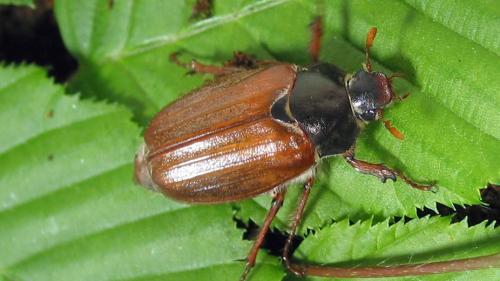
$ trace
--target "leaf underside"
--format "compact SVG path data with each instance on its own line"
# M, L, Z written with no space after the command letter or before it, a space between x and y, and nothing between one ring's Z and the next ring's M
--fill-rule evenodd
M68 85L70 91L81 93L85 99L64 95L62 87L53 85L41 70L31 66L0 67L0 120L7 125L0 137L0 280L171 280L236 280L243 269L243 261L251 242L241 240L242 231L235 228L233 215L260 223L271 203L268 195L231 205L193 206L178 203L136 187L132 182L133 156L140 141L140 129L129 118L144 126L159 109L211 78L203 75L186 76L186 71L168 61L171 52L182 51L181 60L195 58L204 63L219 64L231 58L233 51L244 51L262 59L272 59L308 65L309 24L318 13L314 0L261 0L215 1L214 17L199 21L190 19L193 1L112 1L55 1L55 13L66 46L79 61L81 67ZM407 224L387 224L398 217L416 218L417 207L435 209L437 201L446 205L480 204L479 189L490 183L500 183L500 170L497 163L500 132L500 103L499 24L491 1L447 1L441 6L416 0L379 2L373 1L324 1L323 17L325 30L321 58L351 72L362 67L365 32L373 25L379 30L372 54L375 70L388 73L403 72L406 78L395 81L395 90L401 94L411 91L411 96L387 110L385 115L405 136L404 141L395 140L380 124L370 124L357 141L357 157L398 168L414 179L425 182L436 180L439 191L435 193L414 190L401 182L381 184L376 178L359 174L339 158L324 159L320 166L301 230L312 229L319 232L306 237L295 257L315 262L343 262L348 265L376 262L414 262L413 253L422 261L460 258L498 252L499 230L481 225L468 229L465 223L451 224L449 218L416 219ZM260 260L251 280L281 280L285 272L277 260L260 252ZM289 188L285 204L273 226L285 230L296 204L300 186ZM491 269L448 275L453 280L498 280L499 270ZM473 11L466 25L452 18L464 15L465 11ZM442 280L436 275L404 280ZM378 240L390 245L373 250ZM88 98L115 102L121 105L92 101ZM364 222L351 225L345 219Z

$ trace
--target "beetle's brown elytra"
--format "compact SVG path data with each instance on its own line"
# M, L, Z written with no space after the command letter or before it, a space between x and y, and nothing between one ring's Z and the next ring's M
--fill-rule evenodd
M278 61L256 61L242 53L235 53L235 58L222 66L204 65L194 60L188 64L181 63L175 54L171 55L171 61L196 73L210 73L216 76L214 81L194 91L162 109L153 119L145 132L144 141L136 156L135 165L135 178L141 184L161 192L167 196L184 202L209 204L242 200L270 191L275 198L255 242L248 255L246 266L240 280L245 280L255 262L257 254L272 221L283 203L288 183L299 181L304 182L304 190L296 211L282 257L288 270L299 276L360 277L402 276L477 269L485 267L485 262L473 263L474 259L457 260L449 262L405 265L389 267L366 267L350 268L316 266L294 263L290 258L290 247L304 211L310 190L314 182L314 170L321 158L337 155L342 157L359 172L378 177L381 181L401 179L412 187L425 191L434 189L433 185L418 184L401 173L382 164L374 164L355 158L355 141L365 123L383 119L383 110L395 100L404 99L394 94L391 85L392 76L372 71L369 52L376 35L376 28L372 28L368 33L365 46L366 58L363 69L353 74L347 74L333 64L318 62L322 34L321 17L311 25L313 36L310 47L311 57L314 64L304 67ZM391 134L400 139L404 138L403 134L393 127L389 120L384 120L386 127ZM500 267L500 256L493 261Z
M270 109L274 102L285 93L291 90L296 73L295 66L287 64L277 64L256 70L232 73L220 78L210 85L202 88L165 108L154 118L145 133L145 142L147 146L147 157L143 148L137 158L140 163L146 157L148 166L153 168L147 173L141 170L140 175L150 175L150 178L140 176L146 185L153 185L170 197L192 203L216 203L240 200L269 191L284 182L291 180L309 169L315 163L314 145L304 132L298 128L275 121L270 113Z

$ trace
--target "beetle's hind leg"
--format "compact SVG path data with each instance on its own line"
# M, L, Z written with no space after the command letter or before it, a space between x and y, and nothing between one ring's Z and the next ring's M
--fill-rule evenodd
M396 182L397 176L412 187L420 190L427 191L435 191L436 187L433 185L427 185L419 184L404 175L404 174L397 170L389 168L382 164L376 164L356 159L354 153L355 147L353 146L347 151L342 155L348 163L358 171L362 173L367 174L378 177L384 183L388 178Z
M244 272L243 273L240 278L240 281L245 281L248 274L255 264L256 259L258 252L264 241L264 239L268 231L270 226L278 211L283 204L284 198L286 193L286 189L282 189L284 190L280 191L274 196L272 204L267 214L262 227L259 232L255 241L247 257L247 260Z
M290 254L291 243L303 216L307 200L314 180L311 177L306 183L293 220L289 236L286 242L282 258L288 270L298 276L317 276L322 277L353 278L358 277L365 278L413 276L427 274L451 272L463 271L487 268L494 268L500 266L500 255L496 254L485 256L456 260L415 264L406 264L389 266L385 265L378 266L340 267L336 266L303 264L292 261Z
M282 255L282 259L284 263L288 270L298 276L303 276L303 270L301 266L292 262L290 257L291 253L290 253L293 240L296 234L298 226L300 225L311 189L314 183L314 180L311 176L304 185L304 190L301 197L295 212L292 223L289 236L286 241Z
M181 62L178 58L179 52L172 53L170 56L170 60L171 62L188 70L188 74L211 74L219 76L236 72L240 71L244 69L252 69L256 68L260 65L268 63L267 61L258 61L249 55L245 53L237 51L233 53L233 58L225 63L223 66L210 65L201 63L194 59L189 63L185 63Z
M194 74L198 73L201 74L205 74L222 75L232 73L241 70L241 68L234 66L227 65L219 66L203 64L193 59L190 63L184 63L179 61L178 57L179 53L177 52L170 55L170 61L175 64L188 70L188 74Z
M257 68L261 61L258 61L252 57L252 56L240 51L237 51L233 53L233 59L230 60L223 66L228 67L236 67L240 68L249 69Z

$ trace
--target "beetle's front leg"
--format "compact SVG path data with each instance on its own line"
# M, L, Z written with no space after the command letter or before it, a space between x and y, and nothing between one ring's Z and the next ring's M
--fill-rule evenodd
M362 173L372 175L378 177L382 182L386 182L387 179L392 179L390 180L396 181L397 177L401 178L401 179L414 188L426 191L435 191L435 185L427 185L419 184L410 179L396 169L392 169L382 164L371 163L364 161L356 159L354 151L356 146L352 146L349 150L344 153L343 156L348 163L358 171Z

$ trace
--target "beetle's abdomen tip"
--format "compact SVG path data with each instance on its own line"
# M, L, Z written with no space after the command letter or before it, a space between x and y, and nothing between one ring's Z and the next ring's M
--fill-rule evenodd
M149 189L156 191L158 191L158 186L154 182L151 175L151 170L149 164L147 160L148 150L147 145L144 143L140 145L135 157L135 164L134 179L136 183Z

